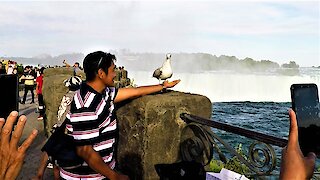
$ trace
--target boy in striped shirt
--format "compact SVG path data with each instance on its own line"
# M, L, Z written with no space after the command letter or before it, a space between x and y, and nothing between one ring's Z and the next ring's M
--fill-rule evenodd
M68 134L72 136L77 146L76 149L78 155L83 158L85 162L79 167L68 169L60 168L60 176L65 179L83 180L114 179L129 179L128 176L120 174L113 170L116 162L114 155L116 150L115 146L117 142L118 131L117 126L117 121L114 110L114 104L130 98L138 97L163 90L165 88L172 88L181 81L177 80L171 82L165 81L163 84L133 88L124 88L116 89L114 86L114 79L116 75L114 62L116 59L114 55L100 51L88 54L85 58L83 64L84 71L86 75L86 82L82 83L80 90L77 91L73 99L70 110L67 116L67 126Z

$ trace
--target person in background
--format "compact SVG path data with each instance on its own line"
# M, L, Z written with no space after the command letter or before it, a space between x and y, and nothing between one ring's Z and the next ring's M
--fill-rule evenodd
M13 69L13 74L18 74L18 71L16 67Z
M0 74L6 74L6 71L2 63L0 61Z
M82 70L78 62L76 62L73 66L74 70L73 68L73 72L74 76L78 76L81 77L80 72Z
M39 70L39 74L40 74L36 79L36 92L38 99L38 105L39 113L38 120L43 120L44 115L45 111L44 102L42 93L43 81L43 76L44 68L42 68Z
M34 103L34 84L35 84L34 82L35 78L32 72L32 70L30 66L26 66L24 72L25 73L21 76L20 81L23 80L24 80L24 85L25 85L24 89L25 89L23 100L21 103L21 104L25 104L28 91L31 91L32 99L31 103L30 104Z
M12 180L16 179L19 174L23 164L26 154L27 149L28 149L36 137L38 132L35 128L28 137L28 138L21 143L23 144L19 146L18 143L22 135L23 130L27 120L27 117L24 115L22 115L18 118L18 112L16 111L12 111L6 120L4 118L0 118L0 141L1 139L0 148L0 180ZM17 118L18 120L17 124L15 128L13 128Z
M75 62L73 66L73 74L74 76L78 76L81 77L80 72L82 69L80 66L79 62ZM69 64L69 62L68 64L66 60L63 60L63 64L68 68L72 66Z
M301 180L310 179L312 176L314 172L316 156L313 152L311 152L306 156L308 157L304 157L300 148L298 140L298 128L297 123L296 116L295 112L291 109L289 111L290 126L287 146L282 150L282 155L280 171L280 179L283 180Z
M166 88L171 88L178 84L181 80L177 80L170 82L166 81L162 84L132 88L124 88L116 89L114 86L114 79L116 75L114 62L116 59L114 55L100 51L88 54L85 58L83 63L84 71L86 75L86 82L81 84L80 88L76 93L71 104L70 113L67 114L66 123L66 128L68 131L68 135L72 136L76 145L76 153L86 162L82 166L71 169L60 168L60 176L64 179L85 179L89 180L106 178L111 179L129 179L128 176L120 174L114 170L116 163L115 155L117 140L118 127L114 109L114 104L128 99L161 91Z
M8 67L7 72L8 76L10 74L13 74L13 70L14 68L12 64L11 63Z
M72 66L68 63L67 62L66 60L63 60L63 64L66 65L64 66L68 68Z

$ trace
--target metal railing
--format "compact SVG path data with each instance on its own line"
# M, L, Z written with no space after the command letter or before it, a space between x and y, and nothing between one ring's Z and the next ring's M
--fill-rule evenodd
M286 146L287 142L287 139L280 138L246 129L219 122L209 119L202 118L197 116L185 113L182 113L180 116L187 124L185 128L183 129L181 137L181 151L182 159L201 161L206 165L210 162L213 156L213 151L217 152L222 162L227 162L226 158L219 148L218 142L224 146L231 154L239 159L241 163L245 164L250 169L251 173L245 175L251 177L261 177L273 175L272 172L276 168L277 158L274 149L271 145L282 147ZM224 141L209 128L207 126L240 135L255 140L249 147L248 155L244 157L235 150L234 148ZM193 134L195 135L191 136L187 131L189 128Z

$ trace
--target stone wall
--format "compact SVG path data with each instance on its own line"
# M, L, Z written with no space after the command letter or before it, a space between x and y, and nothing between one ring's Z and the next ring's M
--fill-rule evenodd
M166 163L164 164L178 162L179 160L179 148L181 131L186 124L180 118L180 113L189 113L206 118L211 118L212 106L210 100L204 96L173 91L173 92L162 93L144 96L133 100L122 103L118 108L117 113L120 134L118 150L118 160L121 171L130 176L130 179L159 179L154 167L155 164Z
M63 83L64 80L70 78L73 74L73 69L71 68L48 68L50 69L45 69L44 73L43 92L44 101L46 109L45 114L46 112L45 128L46 134L51 135L50 131L52 127L57 121L57 112L63 96L68 92L68 89Z

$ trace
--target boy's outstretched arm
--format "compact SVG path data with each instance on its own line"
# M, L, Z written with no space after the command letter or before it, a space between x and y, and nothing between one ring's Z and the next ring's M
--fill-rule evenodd
M120 88L114 101L116 103L123 101L127 99L135 98L141 96L153 93L158 92L162 90L167 88L171 88L178 84L181 81L179 80L175 80L171 82L166 81L162 84L146 86L142 86L135 88Z

